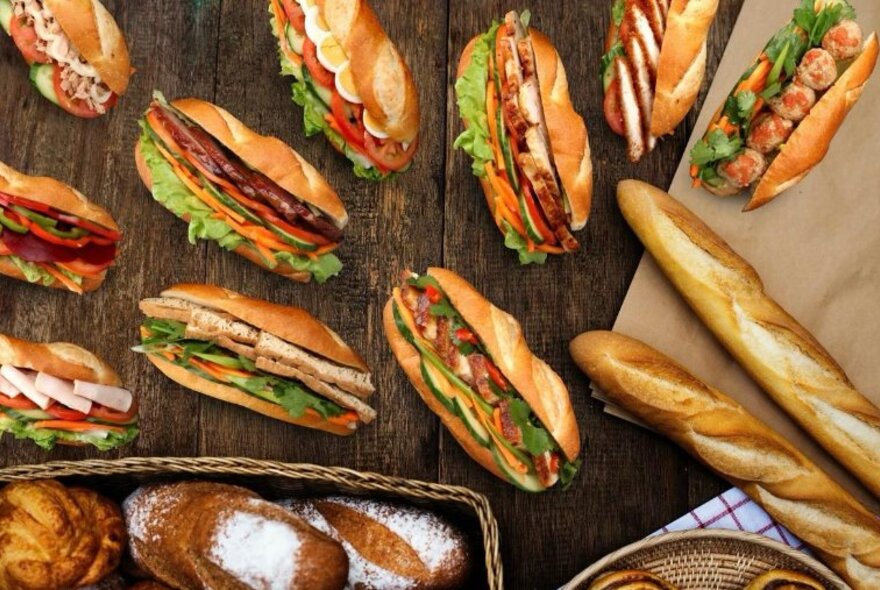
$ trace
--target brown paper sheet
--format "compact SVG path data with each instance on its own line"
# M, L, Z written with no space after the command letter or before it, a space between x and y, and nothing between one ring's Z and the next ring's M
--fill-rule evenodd
M741 213L747 197L718 198L691 186L687 152L668 191L698 215L758 270L769 293L819 340L845 370L859 391L880 406L880 73L870 80L862 97L838 133L824 162L801 183L764 207L750 213ZM869 494L758 388L712 336L664 277L650 256L644 255L613 329L644 341L673 358L708 383L730 395L796 445L839 482L877 511L880 506ZM799 0L746 0L714 80L688 148L700 139L714 113L738 79L775 31L788 21ZM876 0L851 0L865 33L880 29L880 3ZM630 419L621 409L605 406L608 413Z

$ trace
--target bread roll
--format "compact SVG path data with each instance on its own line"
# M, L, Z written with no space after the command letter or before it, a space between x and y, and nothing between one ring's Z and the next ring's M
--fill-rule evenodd
M35 343L0 334L0 365L6 364L21 368L44 372L56 377L73 381L78 380L110 386L121 386L121 380L115 370L91 352L73 344L60 342L52 343Z
M594 580L590 585L588 590L677 590L675 586L650 572L638 570L623 570L603 573Z
M776 590L780 589L803 590L825 590L825 585L813 578L805 574L789 570L771 570L757 577L744 588L744 590Z
M707 226L681 204L659 189L638 181L623 181L618 188L618 200L624 216L666 275L696 313L734 357L774 400L838 460L851 471L876 495L880 496L880 410L855 388L839 365L813 336L768 295L756 271Z
M346 551L349 561L348 587L360 590L382 590L388 588L403 590L432 590L464 588L471 565L468 545L464 536L445 521L431 512L391 503L359 498L341 497L331 497L323 499L288 500L281 503L291 512L342 544Z
M116 505L92 491L79 488L66 488L53 479L9 484L0 492L0 590L65 590L98 583L117 568L126 542L126 532L120 511Z
M769 513L771 517L809 545L821 559L856 590L880 589L880 520L799 451L731 398L703 383L669 358L635 339L609 332L588 332L577 337L570 345L572 357L598 388L615 403L678 444L721 476L740 488Z

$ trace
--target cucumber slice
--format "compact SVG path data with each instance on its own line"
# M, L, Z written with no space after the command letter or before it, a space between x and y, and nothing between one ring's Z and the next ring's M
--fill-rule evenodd
M538 230L535 222L530 213L526 204L524 195L520 191L519 200L519 204L521 215L523 219L526 230L533 242L540 244L544 242L544 239Z
M305 36L300 34L288 23L286 26L286 37L289 45L292 50L299 55L303 55L303 47L305 40Z
M54 418L51 415L39 409L33 409L29 410L4 408L4 411L11 417L16 419L29 421L50 420Z
M444 383L445 379L433 365L426 363L423 358L420 364L422 378L425 382L432 393L449 412L455 413L457 412L454 398L450 398L444 391Z
M498 108L496 114L496 127L498 130L499 142L504 160L506 170L505 172L515 192L519 193L520 187L516 172L517 168L514 162L509 138L507 135L503 120L502 109Z
M466 407L460 398L454 398L453 401L457 413L468 430L473 437L482 447L490 447L490 434L480 422L472 410Z
M214 184L200 173L198 175L203 185L208 192L222 204L227 207L238 213L250 222L259 225L264 225L263 221L249 210L217 188Z
M10 30L13 16L13 9L10 2L7 0L0 0L0 25L7 34L11 34Z
M223 355L219 355L201 352L195 352L191 355L221 366L233 369L242 369L242 363L236 358Z
M521 474L513 470L506 462L501 455L497 448L493 447L492 452L494 460L506 478L516 487L524 491L535 493L545 492L546 488L541 483L537 476L531 473Z
M332 91L321 86L314 82L307 70L304 67L303 72L303 77L310 91L321 100L325 107L329 109L332 97Z
M30 69L30 77L31 81L41 94L53 103L59 106L59 100L56 94L53 81L55 64L33 64Z
M477 404L487 414L491 414L493 410L492 406L485 401L482 397L473 392L470 386L462 380L449 369L435 353L424 345L421 340L415 339L415 345L422 355L422 359L427 359L450 383Z
M317 245L313 243L306 241L291 234L278 227L270 222L265 222L270 230L281 238L285 242L299 249L309 252L317 250Z
M607 92L609 88L614 80L616 74L615 69L612 62L609 66L605 68L602 78L604 91Z

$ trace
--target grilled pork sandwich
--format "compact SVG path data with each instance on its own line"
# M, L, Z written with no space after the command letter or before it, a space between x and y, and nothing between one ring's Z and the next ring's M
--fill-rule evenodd
M78 191L54 179L28 176L15 170L0 162L0 274L50 287L68 290L79 294L96 289L103 283L107 270L115 261L122 236L117 225L108 212L90 202Z
M20 439L29 439L42 448L51 449L57 444L82 446L91 445L101 450L109 450L131 442L138 434L137 404L130 392L120 386L121 380L114 370L90 352L72 344L64 343L33 343L0 334L0 434L7 432Z
M543 263L548 255L578 251L579 245L572 232L583 228L589 214L592 191L592 168L586 127L582 119L572 108L564 67L554 47L544 35L528 27L529 15L509 12L502 23L495 23L488 32L473 39L464 51L459 64L455 87L460 114L466 130L455 141L455 147L464 149L474 160L473 171L479 178L496 225L505 237L505 246L518 251L521 264Z
M691 151L691 175L695 184L719 196L735 195L753 188L751 198L745 207L746 212L763 206L804 178L824 158L836 133L859 98L876 65L880 46L873 32L863 44L862 28L855 22L856 12L846 0L803 0L790 21L774 35L755 61L742 76L711 122L705 135Z
M399 363L425 403L440 419L471 457L496 476L526 491L542 492L555 487L568 487L579 467L580 438L568 391L561 379L548 365L530 352L517 321L510 315L494 306L458 275L445 269L431 268L425 276L406 272L385 308L383 321L387 339Z
M307 136L323 133L334 148L349 159L357 176L372 180L385 180L409 168L418 146L420 112L418 95L409 69L393 43L386 34L367 0L270 0L271 28L277 40L282 75L296 78L292 87L293 101L303 107L305 132Z
M167 289L160 297L141 300L140 308L147 317L140 328L141 344L133 350L146 354L150 361L172 380L194 391L247 408L275 419L340 435L352 435L361 423L370 423L377 414L365 401L374 391L368 366L335 332L301 308L274 304L208 285L181 284Z
M691 109L698 95L705 73L707 36L718 7L718 0L615 0L612 6L612 18L606 38L605 54L602 59L602 74L605 93L604 110L606 120L613 131L627 139L629 160L636 162L653 150L659 137L672 133Z
M125 40L114 19L98 0L0 0L0 25L13 40L30 68L31 81L43 96L69 113L82 118L94 118L104 114L117 103L119 97L126 92L132 70Z
M320 284L339 273L343 265L332 252L339 246L348 217L341 200L320 174L295 151L276 138L257 134L225 110L205 101L189 98L169 103L157 92L140 123L142 132L136 148L136 161L141 178L156 200L189 225L189 240L194 244L197 239L215 240L222 248L236 252L260 266L293 280L307 282L313 278Z

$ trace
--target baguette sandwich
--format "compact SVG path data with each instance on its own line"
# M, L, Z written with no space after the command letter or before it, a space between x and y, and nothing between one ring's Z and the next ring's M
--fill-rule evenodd
M66 184L51 178L28 176L0 162L0 274L33 283L74 292L80 294L97 289L104 281L107 270L115 261L122 236L116 223L107 211L88 201L85 196Z
M377 414L365 401L374 391L368 366L335 332L301 308L274 304L245 296L211 285L180 284L165 290L160 297L141 300L140 308L147 317L140 327L141 344L133 350L145 354L156 367L172 380L188 388L214 398L241 406L278 420L341 435L352 435L361 423L370 423Z
M731 398L704 383L658 351L634 339L610 332L588 332L577 337L570 345L572 357L598 388L615 403L679 445L718 474L745 492L777 522L784 526L814 550L817 555L855 590L875 590L880 587L880 520L797 449ZM790 579L763 588L812 588Z
M478 176L490 210L507 247L518 252L520 264L545 263L548 254L571 253L580 248L572 232L583 228L589 217L592 193L592 167L587 129L583 120L574 110L569 94L565 70L560 57L550 40L538 31L528 28L529 13L509 12L502 23L494 23L486 33L474 38L465 49L459 62L455 88L459 110L465 129L454 144L473 157L473 173Z
M225 110L205 101L189 98L169 103L157 92L140 122L141 134L135 150L137 167L144 184L150 189L154 199L189 224L190 243L203 239L216 241L222 248L233 251L260 266L292 280L306 282L313 278L320 284L339 273L343 265L332 252L339 246L348 217L342 202L323 177L295 151L276 138L257 134Z
M0 334L0 434L7 432L20 439L29 439L47 451L57 444L78 446L91 445L101 450L115 449L132 441L138 434L138 406L131 393L121 387L121 380L114 370L90 352L72 344L64 343L33 343Z
M796 421L876 495L880 498L880 409L856 389L840 366L813 336L768 295L757 272L708 227L677 201L659 189L638 181L624 181L618 187L618 200L623 215L669 279L699 317L758 384Z
M127 89L132 70L125 38L111 15L98 0L0 0L0 25L12 39L30 68L30 80L43 96L69 113L82 118L93 118L103 115L114 106Z
M292 100L304 108L304 126L307 137L323 133L334 148L349 159L357 176L371 180L384 180L409 169L418 146L420 112L418 94L408 67L366 0L270 0L271 28L277 41L282 75L295 77Z
M765 205L781 193L799 182L824 158L834 137L848 113L858 100L875 67L880 49L875 32L863 43L863 32L855 20L855 11L846 0L803 0L790 22L777 32L741 78L716 114L703 138L691 149L691 175L695 184L719 196L736 195L752 187L752 194L744 210L750 211Z
M707 50L707 38L719 4L718 0L614 0L612 7L612 18L606 38L605 54L602 59L602 76L605 95L604 112L607 123L615 133L627 139L629 160L636 162L655 148L657 139L673 132L691 109L699 93L705 73Z
M534 356L527 346L519 324L512 316L494 306L458 275L445 269L431 268L425 276L406 272L385 308L383 321L387 339L401 367L426 404L440 419L471 457L496 476L526 491L542 492L555 487L568 487L579 467L580 436L567 389L558 375L543 361Z

